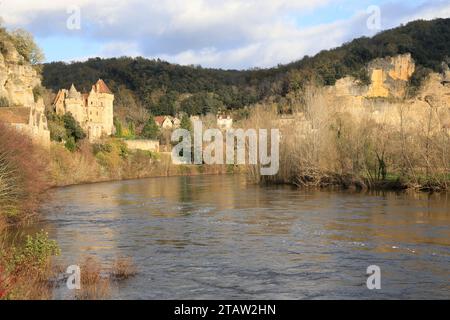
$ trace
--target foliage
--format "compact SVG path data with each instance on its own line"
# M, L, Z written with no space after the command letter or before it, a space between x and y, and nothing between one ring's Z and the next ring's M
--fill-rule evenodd
M421 81L425 75L422 71L426 69L438 71L441 63L448 54L450 43L450 19L436 19L431 21L416 21L400 27L382 32L371 38L364 37L356 39L337 48L322 51L313 57L305 56L302 60L268 69L236 71L176 65L159 60L150 60L142 58L134 58L90 59L85 62L77 62L70 64L59 62L45 64L43 72L45 86L57 90L63 87L69 87L71 83L84 90L89 90L91 84L99 78L105 79L112 90L121 92L120 105L125 108L132 108L137 105L148 110L155 115L173 115L181 111L191 114L204 114L221 108L236 109L269 99L280 100L291 92L299 90L312 80L322 84L331 85L338 79L348 75L354 76L364 84L369 81L365 65L373 59L410 52L417 63L418 70L414 81Z
M116 117L114 117L113 120L114 125L115 129L115 136L118 137L123 137L123 133L122 124L120 120Z
M87 136L86 135L80 125L70 113L67 113L63 115L64 127L66 128L67 134L68 136L73 138L75 142L76 142L85 138Z
M68 150L72 152L75 151L77 146L74 138L75 137L69 136L64 145Z
M32 34L25 30L21 29L18 29L10 33L11 39L15 47L18 52L25 60L34 65L38 64L43 62L45 58L43 53L41 49L37 45L34 40Z
M192 132L192 123L190 119L187 115L183 115L181 120L180 127L181 128L189 131Z
M51 140L59 142L65 141L65 145L70 151L74 151L76 147L76 143L86 137L86 135L83 130L79 124L69 112L63 115L58 115L54 112L49 111L46 114L48 121L48 126L50 133Z
M37 204L40 193L47 185L45 164L47 160L45 153L32 143L29 138L0 123L0 225L2 219L17 220L26 220L28 216L33 214Z
M29 235L27 236L24 247L20 249L15 249L14 260L14 265L27 264L27 268L34 267L40 269L44 267L52 256L60 255L60 250L56 242L56 241L48 239L48 233L41 230L40 232L36 233L34 237Z
M9 101L6 97L0 96L0 107L8 107L10 106Z
M43 97L44 93L44 88L42 86L38 85L34 87L32 91L33 91L33 93L34 101L37 102L39 98Z
M217 96L213 94L203 93L204 92L195 94L181 102L181 106L180 110L190 115L198 115L202 114L204 115L208 113L217 113L221 109L223 109L223 102L217 98Z
M160 129L153 116L150 116L141 133L141 135L143 138L150 139L157 139L160 133Z

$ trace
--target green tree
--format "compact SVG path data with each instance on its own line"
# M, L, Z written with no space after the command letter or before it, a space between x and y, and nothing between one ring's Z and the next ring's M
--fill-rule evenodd
M75 142L79 142L78 141L83 139L87 136L86 135L83 130L75 119L72 115L71 113L65 113L63 117L64 127L66 128L67 136L69 137L73 137L74 141Z
M121 121L116 117L114 117L113 120L115 128L115 136L118 137L122 137L123 135L123 130Z
M153 116L150 116L142 131L141 136L148 139L157 139L159 135L160 132L159 127L155 121Z
M72 136L68 138L65 143L65 147L70 151L72 152L75 151L76 147L76 143L73 137Z
M32 34L25 30L21 29L17 29L11 33L11 38L16 49L20 55L24 57L24 59L34 65L41 63L46 59L42 51L37 45L34 40Z
M9 107L9 102L7 98L2 96L0 96L0 107Z
M187 130L190 132L192 132L192 123L188 115L183 115L182 120L181 118L180 128Z

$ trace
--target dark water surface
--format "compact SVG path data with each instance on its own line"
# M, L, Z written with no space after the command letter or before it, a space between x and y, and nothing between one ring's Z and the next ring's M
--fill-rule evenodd
M248 184L242 176L203 176L162 178L94 184L57 189L52 192L52 198L43 208L44 226L58 242L62 250L60 262L66 265L78 264L83 255L96 255L107 262L123 255L133 257L139 271L137 276L120 284L113 297L121 299L283 299L431 298L450 299L450 195L406 194L384 193L376 194L321 191L302 191L286 186L264 187ZM368 290L366 286L366 269L370 264L381 267L381 290ZM64 298L66 288L61 288L55 298Z

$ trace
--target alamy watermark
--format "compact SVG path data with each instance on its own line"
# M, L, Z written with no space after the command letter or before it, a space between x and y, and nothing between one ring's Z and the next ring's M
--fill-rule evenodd
M370 290L375 290L373 289L380 290L381 288L381 270L379 266L375 265L372 265L368 267L366 272L369 276L366 282L367 288Z
M81 28L81 9L79 6L73 5L68 7L66 11L69 16L66 21L66 25L67 29L72 30L80 30Z
M369 30L376 31L381 30L381 8L376 5L372 5L367 8L366 12L369 16L366 21L366 25Z
M279 146L280 136L279 129L270 129L270 144L269 146L268 129L227 129L224 134L221 130L214 128L203 131L203 123L198 120L193 122L193 139L191 136L191 132L185 129L177 129L172 133L171 140L178 143L172 150L172 159L175 164L206 164L211 165L216 164L259 165L261 175L277 175L279 168ZM224 139L226 148L224 148Z
M66 270L66 274L68 274L69 275L67 281L66 280L66 285L69 290L80 290L81 288L81 268L77 265L70 265Z

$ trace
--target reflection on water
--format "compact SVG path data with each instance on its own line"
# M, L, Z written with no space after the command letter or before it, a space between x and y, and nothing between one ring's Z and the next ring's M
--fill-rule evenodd
M212 299L395 298L450 298L450 195L407 194L369 194L344 192L302 191L286 186L264 187L246 184L244 177L208 176L204 177L176 177L84 185L55 190L52 199L44 206L45 227L59 243L63 252L61 262L68 265L78 263L82 255L93 254L109 261L119 255L132 256L139 267L139 275L121 284L114 298L135 299ZM366 267L374 264L380 266L382 273L382 291L371 291L366 288Z

